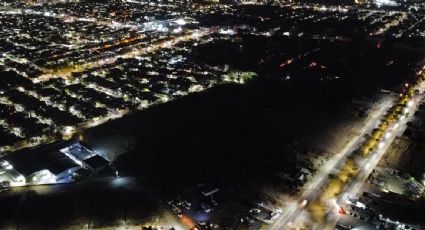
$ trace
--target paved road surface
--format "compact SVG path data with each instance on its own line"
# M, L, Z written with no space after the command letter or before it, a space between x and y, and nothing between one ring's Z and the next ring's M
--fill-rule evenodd
M313 178L301 196L296 203L292 204L284 211L286 213L280 217L275 223L271 225L269 229L277 230L288 229L289 224L295 221L300 215L305 208L300 205L303 200L312 200L318 196L321 190L329 181L329 174L339 169L345 161L346 157L360 145L364 140L364 135L372 131L379 122L381 118L392 104L393 98L389 96L383 99L379 106L371 115L366 124L358 134L345 146L341 152L337 154L323 166Z
M312 200L318 196L321 190L329 181L329 175L333 171L337 171L345 161L345 158L361 144L364 139L363 136L373 130L378 124L380 119L385 113L388 108L393 104L391 98L386 98L380 107L371 117L360 133L351 141L345 146L345 148L323 167L315 176L308 187L304 192L296 204L291 205L289 209L286 209L286 215L284 215L273 224L269 229L288 229L290 224L300 217L304 209L304 207L300 205L303 200ZM381 146L373 153L371 157L360 162L359 172L355 179L344 189L344 191L337 201L338 204L342 204L348 196L355 195L359 192L365 181L396 137L401 135L404 131L406 127L406 123L411 120L418 106L425 96L422 94L414 97L413 104L409 109L409 115L395 126L393 128L390 136L385 139L382 146ZM330 210L329 214L331 214L325 223L319 226L315 226L315 229L333 229L338 219L338 213L334 210ZM425 88L425 84L422 84L419 88L420 92L423 92Z

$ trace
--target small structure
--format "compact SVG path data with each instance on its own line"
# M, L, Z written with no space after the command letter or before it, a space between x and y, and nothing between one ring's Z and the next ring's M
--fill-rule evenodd
M71 159L76 163L82 167L87 168L96 174L97 173L101 170L105 168L109 165L109 161L108 161L94 151L91 150L80 143L76 142L60 150L63 153Z
M98 155L79 143L77 142L59 150L75 162L81 166L83 166L83 161L87 159L96 155Z

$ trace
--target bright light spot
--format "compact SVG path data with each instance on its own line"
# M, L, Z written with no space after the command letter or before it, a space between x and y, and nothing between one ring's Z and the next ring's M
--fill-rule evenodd
M74 131L74 127L70 126L66 126L64 129L64 134L67 135L71 135Z
M19 182L25 183L25 177L24 177L21 175L19 175L17 179L18 183Z
M112 181L112 186L115 187L124 187L130 183L132 181L127 177L120 177L118 178L114 178Z
M175 19L175 23L181 26L184 25L186 25L186 23L185 19L181 18L176 20Z
M385 143L384 142L380 142L378 145L378 149L382 149L384 147Z
M371 162L367 162L365 165L366 168L369 168L371 164L369 163Z
M395 125L394 123L394 129L397 129L399 126L400 125L398 121Z
M233 35L236 33L231 29L220 29L219 32L221 34L229 35Z
M390 6L394 6L397 5L395 1L389 0L376 0L374 1L375 3L378 7L386 5Z
M366 205L358 201L356 201L356 205L355 203L356 207L358 207L364 209L366 209Z
M52 174L49 170L45 169L36 173L32 178L32 183L35 184L51 184L56 182L56 176Z
M183 31L181 27L177 27L179 28L174 29L173 32L174 33L181 33Z
M407 106L410 107L414 105L412 104L414 104L412 100L410 100L409 102L408 100Z

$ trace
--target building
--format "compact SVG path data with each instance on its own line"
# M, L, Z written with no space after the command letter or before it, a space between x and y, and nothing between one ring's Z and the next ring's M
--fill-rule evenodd
M4 157L3 159L7 162L21 175L26 179L26 183L35 184L42 184L59 182L63 181L64 182L72 180L71 174L82 167L77 164L63 153L57 150L56 146L47 145L48 146L29 151L19 151Z
M86 168L96 174L97 173L103 169L109 166L109 161L95 152L86 147L80 143L79 142L75 142L70 145L59 150L71 159L77 164L84 168Z
M9 181L13 185L36 184L66 183L73 181L73 175L78 169L85 168L89 169L92 173L97 173L101 170L109 166L109 162L99 155L98 154L79 143L74 141L66 141L57 143L38 148L33 150L19 151L6 156L1 159L0 165L7 173L9 179L5 178L0 178L0 182L5 181Z
M108 167L109 165L109 161L108 161L99 155L94 155L96 156L93 156L84 160L83 161L83 167L87 168L96 174L100 171Z

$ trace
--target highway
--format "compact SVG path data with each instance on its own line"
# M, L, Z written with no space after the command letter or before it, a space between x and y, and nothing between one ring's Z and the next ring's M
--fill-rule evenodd
M409 108L408 115L398 123L396 123L392 129L392 131L387 131L388 135L384 139L384 145L376 150L370 158L364 160L360 163L361 167L358 174L354 180L350 183L342 194L337 201L338 205L343 206L349 197L357 197L362 190L363 185L366 181L369 176L372 172L388 149L396 138L401 136L406 128L406 124L413 119L414 114L417 109L419 105L424 99L424 94L425 86L423 83L419 88L421 93L413 98L413 103ZM338 220L339 216L335 211L334 214L334 218L330 218L328 225L330 227L334 227L337 220Z
M305 208L301 205L304 200L311 201L319 195L322 189L329 181L329 176L332 172L336 172L342 165L345 161L346 157L358 147L364 140L364 135L371 132L376 126L387 110L392 104L394 98L388 96L383 98L381 102L375 105L375 110L369 117L369 119L366 124L354 138L337 154L324 165L314 176L298 200L289 205L284 211L284 214L271 225L269 229L278 230L285 229L289 229L291 224L298 218Z
M323 166L308 185L298 200L288 206L284 211L285 214L280 217L275 223L271 225L269 229L291 229L291 225L302 216L306 206L302 204L304 200L311 201L318 197L322 190L329 183L329 175L335 172L338 172L348 156L364 141L364 135L369 133L379 124L380 120L388 109L393 105L393 99L389 97L383 99L382 103L377 105L380 107L375 111L359 134L348 143L341 152ZM397 136L400 136L404 131L406 127L406 123L411 119L421 101L425 98L423 94L425 87L423 82L418 88L421 93L413 98L412 105L408 107L407 115L388 130L383 141L373 153L371 156L358 162L359 167L359 171L354 180L349 183L336 201L338 205L343 205L348 197L355 196L359 192L366 180ZM336 207L328 209L327 221L318 226L314 226L315 229L334 229L336 223L339 217Z

